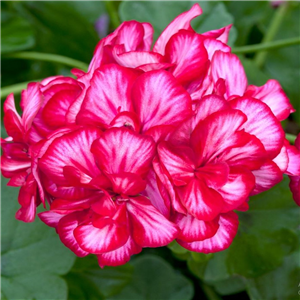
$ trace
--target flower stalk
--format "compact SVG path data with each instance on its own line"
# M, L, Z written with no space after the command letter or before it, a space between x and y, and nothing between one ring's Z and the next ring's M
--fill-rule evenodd
M19 59L36 60L47 61L51 62L60 63L74 68L78 68L84 71L88 71L88 66L86 63L67 57L60 55L52 54L48 53L32 52L18 52L16 53L11 53L4 56L6 58L14 58Z

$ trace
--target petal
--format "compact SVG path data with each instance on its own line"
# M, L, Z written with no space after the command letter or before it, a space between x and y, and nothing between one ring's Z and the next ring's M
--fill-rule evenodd
M64 217L64 215L59 213L57 213L53 211L46 211L38 214L39 218L47 225L51 227L57 228L59 220Z
M135 80L137 75L136 71L131 70L127 68L122 67L115 64L111 65L104 65L95 72L86 95L82 103L81 108L77 116L77 123L86 125L89 124L107 126L115 117L119 112L126 111L130 112L133 111L130 93L131 93L131 88Z
M165 57L166 61L171 63L176 66L170 68L169 70L177 80L181 83L189 82L189 81L203 77L206 73L208 66L208 55L203 43L203 38L201 35L188 31L182 30L172 36L166 46L165 52Z
M233 212L230 212L225 214L221 214L219 220L219 228L217 232L214 236L203 241L200 241L189 243L184 242L180 240L177 240L180 245L189 250L207 254L224 250L229 247L233 240L237 232L239 223L238 220L238 215Z
M163 59L163 56L157 53L138 51L132 51L119 54L117 54L114 50L113 53L114 58L119 65L125 67L131 68L135 68L148 64L154 64L161 63Z
M289 144L287 140L286 139L285 144L281 149L280 153L273 159L273 162L278 166L281 171L285 173L287 171L289 163L289 157L287 148L289 147ZM290 165L294 167L294 164ZM300 158L299 156L298 161ZM300 167L300 166L298 167L299 169Z
M178 239L188 243L197 241L201 241L210 238L215 235L219 227L218 218L208 222L203 221L196 218L190 215L176 214L174 221L180 229Z
M209 188L203 180L193 179L187 186L181 187L176 188L180 197L182 203L187 209L189 214L201 220L206 221L210 221L214 219L221 211L223 206L223 199L220 194L213 189Z
M248 86L245 96L253 97L263 102L270 107L270 108L279 121L286 119L290 113L295 112L295 111L286 95L282 89L278 81L272 79L268 80L266 84L260 87L252 85Z
M124 245L127 241L129 237L129 232L128 225L123 223L118 223L118 218L123 218L125 213L125 220L126 218L126 210L123 209L124 206L119 206L119 208L115 215L116 219L104 219L111 222L102 222L100 227L99 221L96 223L97 227L91 224L78 226L74 231L74 235L76 240L81 248L87 252L95 254L99 254L115 250Z
M91 177L96 177L101 174L95 162L94 157L90 150L93 141L100 137L102 132L96 128L83 128L59 137L53 141L39 162L39 167L51 180L58 184L68 186L68 181L64 178L63 168L66 166L72 166Z
M300 205L300 177L298 176L290 176L290 186L289 184L293 197L293 198L295 202L299 207Z
M202 9L200 8L199 4L195 3L189 11L183 13L176 17L164 30L157 40L153 48L153 51L156 52L161 53L163 56L165 52L165 47L171 37L180 30L183 29L190 30L188 31L193 31L193 30L190 25L191 20L198 16L202 13Z
M211 75L214 83L216 83L220 77L225 80L226 88L226 99L234 95L239 96L243 96L247 86L247 78L243 67L239 59L236 55L229 53L225 53L221 51L216 51L212 59L211 66Z
M125 128L111 128L104 133L101 138L94 142L91 150L94 154L100 168L107 174L118 174L121 172L134 173L142 177L146 175L150 168L151 162L155 153L155 145L151 137L139 135L132 131Z
M60 239L64 245L74 252L77 256L82 257L83 257L89 254L90 253L81 249L76 240L74 236L74 231L78 226L78 225L83 218L85 214L86 213L80 213L76 212L67 215L60 219L60 220L57 227L57 231L59 235Z
M113 191L118 194L133 195L133 196L138 194L144 190L146 186L146 181L141 178L140 176L133 173L120 173L116 175L107 175L110 180L112 183L113 187Z
M241 135L236 131L240 129L247 119L243 113L237 110L223 110L212 114L204 120L198 123L191 136L191 144L193 149L197 156L197 166L203 165L208 162L211 161L224 152L228 148L237 147L245 142L240 140Z
M22 91L20 105L23 111L22 120L24 126L24 130L27 131L29 130L34 119L40 108L43 103L43 96L40 90L40 84L38 83L33 83L33 82L28 84L27 89Z
M22 123L22 121L15 107L14 97L11 93L7 98L4 103L4 116L3 118L4 126L8 135L12 137L15 142L23 142L23 138L24 130Z
M230 103L232 107L241 111L246 115L248 119L243 126L245 131L257 137L261 141L265 148L268 154L271 159L278 155L283 145L284 141L284 132L279 121L277 119L273 114L270 109L267 105L259 101L252 98L239 98L241 99L232 100Z
M164 200L164 199L161 194L158 186L158 182L157 182L159 179L153 170L150 170L146 179L147 185L143 193L142 191L142 194L148 198L153 206L163 215L167 218L171 217L170 216L170 203Z
M221 51L224 53L231 52L231 48L225 44L220 41L210 38L206 38L204 41L204 45L207 51L208 55L208 59L211 60L216 51L220 50Z
M255 186L255 178L253 174L249 171L243 168L236 167L232 167L229 174L228 178L228 182L221 188L218 191L223 198L224 202L222 213L228 212L232 210L236 209L241 205L249 198L250 194Z
M208 164L204 166L197 169L195 173L196 177L205 181L208 187L216 188L220 188L225 185L228 179L229 169L228 165L225 163L216 163L214 164Z
M66 121L65 117L68 110L70 106L76 99L80 94L82 90L78 87L73 87L73 89L63 89L52 96L43 109L42 116L46 124L54 128L60 127L65 125Z
M255 195L264 191L268 190L274 186L278 183L283 179L283 174L279 168L274 162L269 160L261 166L261 168L252 172L255 177L256 184L255 188L252 193L252 195Z
M191 148L182 146L180 147L176 147L169 143L165 142L161 142L158 147L158 153L160 161L164 166L170 175L174 184L179 186L187 184L194 176L195 166L193 161L195 156Z
M230 107L227 101L220 97L216 95L211 95L203 97L197 104L196 109L196 114L187 120L182 123L177 129L177 130L172 133L169 139L171 141L175 144L179 145L180 144L189 144L190 138L192 132L200 121L203 120L213 113L219 111L227 109Z
M143 247L157 247L164 246L171 242L177 235L177 230L176 226L165 218L155 207L151 205L150 201L146 198L142 196L131 198L127 203L127 209L129 214L130 222L132 226L132 236L135 242L139 245Z
M145 73L139 77L136 81L132 91L132 99L134 104L135 112L139 115L143 132L154 126L161 125L176 125L191 115L191 98L181 85L178 84L172 75L165 71L160 70L158 71L152 71Z
M134 242L134 240L130 237L129 237L126 243L121 247L113 251L108 252L98 255L97 254L99 266L102 268L105 266L117 266L122 265L126 263L130 260L131 255L133 255L141 252L142 248Z
M222 28L214 30L209 31L207 32L201 34L206 37L218 40L225 44L227 44L230 30L232 26L232 24L231 24Z
M286 141L286 147L288 158L288 166L286 170L285 171L286 174L296 176L300 176L300 152L296 147L291 145Z

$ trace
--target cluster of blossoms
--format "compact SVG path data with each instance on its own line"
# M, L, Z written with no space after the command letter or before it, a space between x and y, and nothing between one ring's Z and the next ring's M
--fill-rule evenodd
M50 209L38 214L41 220L56 229L62 242L78 256L97 255L100 266L115 266L127 262L133 254L139 253L143 247L158 247L166 245L175 239L182 246L193 251L208 253L225 250L231 243L238 229L238 216L234 211L247 211L249 197L269 189L282 180L284 172L290 176L294 199L300 204L299 182L300 170L300 138L296 144L297 148L288 144L280 123L294 110L277 81L271 80L261 87L249 85L243 68L237 56L231 53L231 48L226 44L231 26L199 34L191 28L190 21L202 12L196 3L190 10L178 16L162 33L151 50L153 28L149 23L125 22L97 45L87 73L80 70L72 70L77 79L61 76L48 78L39 83L30 83L21 96L22 117L17 113L12 93L6 100L4 106L4 124L9 137L2 140L2 174L10 179L8 186L21 186L18 200L21 207L16 215L17 219L27 222L34 221L38 204L49 205Z

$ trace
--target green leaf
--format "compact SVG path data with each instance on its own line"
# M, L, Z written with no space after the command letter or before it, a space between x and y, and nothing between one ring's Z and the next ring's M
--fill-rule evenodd
M67 295L67 286L64 280L59 276L68 272L72 266L76 256L66 248L60 241L54 229L49 227L43 223L37 218L36 222L26 224L15 219L15 214L19 206L17 201L18 195L18 188L4 186L8 181L2 178L1 186L2 194L1 217L2 215L2 267L2 292L8 300L13 299L66 299Z
M229 295L241 292L245 290L246 288L244 279L240 276L232 276L227 279L220 281L219 281L212 283L214 288L218 294L219 293L221 295Z
M27 19L32 25L36 31L36 36L38 37L36 51L63 55L83 61L88 62L91 60L94 49L99 40L97 33L92 23L85 17L83 13L78 13L79 5L73 6L72 2L62 1L47 1L43 2L29 1L25 1L17 4L19 10ZM99 5L98 15L101 16L103 6Z
M126 286L119 294L109 298L111 300L123 299L140 300L188 300L193 298L193 287L190 281L180 274L175 272L173 268L165 261L157 256L146 255L137 258L130 263L134 268L132 279L129 285Z
M104 267L102 270L98 265L96 257L92 256L77 260L72 270L66 277L70 289L69 300L78 299L82 300L99 299L115 300L119 299L142 300L190 300L193 296L193 287L190 281L180 274L176 272L168 263L158 256L152 255L142 255L133 259L125 265L117 267Z
M231 274L238 274L247 277L257 277L278 267L282 264L284 257L293 251L297 245L298 241L296 232L299 219L299 209L292 199L288 186L289 179L286 176L282 182L270 190L251 198L249 203L250 207L249 211L239 213L240 224L238 233L228 251L228 256L226 262L229 270Z
M131 20L136 20L140 22L150 22L154 29L154 41L155 41L168 24L180 14L190 9L196 1L165 1L161 2L153 1L146 2L132 1L123 1L119 8L119 13L122 21ZM217 3L206 1L201 1L199 3L203 10L203 14L197 18L192 23L193 28L199 33L202 33L206 31L223 27L232 23L233 18L227 11L223 3ZM235 39L235 29L232 29L230 40L231 44Z
M279 268L274 271L268 273L258 278L247 281L247 290L251 299L252 300L258 300L262 299L267 300L280 300L284 299L289 300L299 299L300 288L299 283L300 262L299 257L299 252L296 251L290 255L285 258L283 264Z
M1 15L2 20L1 25L2 28L1 33L1 54L12 52L28 49L34 46L35 42L34 32L29 22L25 19L15 14L10 13L2 10Z

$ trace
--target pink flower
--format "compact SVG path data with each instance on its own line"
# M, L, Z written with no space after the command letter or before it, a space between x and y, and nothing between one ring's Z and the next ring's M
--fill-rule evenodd
M143 136L125 128L112 128L103 133L97 128L81 128L54 140L40 160L39 165L43 173L58 186L72 189L73 197L68 199L61 197L52 199L51 210L40 214L41 219L50 225L55 226L62 242L79 256L83 256L92 253L97 255L101 266L122 264L129 260L131 255L140 252L142 247L156 247L163 246L171 242L177 235L176 226L169 221L151 204L151 200L140 194L146 189L146 178L150 170L152 160L155 154L155 144L151 137ZM81 199L76 199L78 188L82 190ZM57 218L53 223L48 219Z
M298 137L295 147L290 145L285 138L280 122L288 117L294 110L278 82L272 79L260 87L249 85L242 64L226 43L232 25L200 34L195 32L190 25L191 20L203 12L197 3L190 10L180 15L166 27L151 49L153 30L151 23L125 22L97 45L87 73L73 69L77 79L60 76L47 78L40 83L31 83L22 94L21 106L23 113L21 118L15 109L13 95L9 95L4 105L4 124L9 137L1 141L3 152L1 169L4 176L10 178L9 185L21 187L19 197L21 207L15 217L26 222L33 221L37 205L47 201L51 208L39 214L42 221L55 228L62 242L78 256L97 255L100 267L124 264L144 247L158 247L166 245L175 239L184 247L192 251L209 253L223 250L230 246L238 230L238 215L234 212L248 210L249 197L269 189L282 180L284 172L289 175L295 201L299 204L300 150Z

